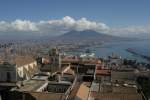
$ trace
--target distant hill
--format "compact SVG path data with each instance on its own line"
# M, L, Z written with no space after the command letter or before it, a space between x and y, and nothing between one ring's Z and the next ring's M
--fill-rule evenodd
M69 41L67 40L72 41L72 40L75 41L79 42L82 41L112 41L125 40L128 38L123 38L115 36L110 35L103 33L99 33L95 31L91 30L77 31L73 30L71 31L58 36L52 36L49 34L39 34L35 32L36 33L24 32L20 33L18 32L14 32L8 33L10 32L6 33L4 32L0 34L0 40L47 40L62 41L60 40L65 41Z
M115 36L109 35L103 33L99 33L95 31L90 30L78 31L73 30L73 31L68 32L63 34L63 35L56 37L62 40L90 40L105 41L109 41L122 40L123 38Z
M141 39L150 39L150 33L142 33L132 36L133 37Z

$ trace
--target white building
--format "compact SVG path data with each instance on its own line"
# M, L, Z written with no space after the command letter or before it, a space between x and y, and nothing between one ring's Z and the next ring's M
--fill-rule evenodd
M15 82L25 80L31 79L34 74L38 71L37 63L36 60L29 56L20 56L16 57L13 61L14 62L4 62L0 64L0 82Z

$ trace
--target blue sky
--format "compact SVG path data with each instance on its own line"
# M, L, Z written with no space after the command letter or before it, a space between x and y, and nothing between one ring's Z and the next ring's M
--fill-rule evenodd
M0 20L9 20L7 21L18 19L23 19L35 21L40 20L46 20L50 19L61 18L65 16L70 16L74 18L78 18L85 17L88 19L98 21L105 22L105 23L110 25L111 26L116 26L135 25L142 25L149 24L150 22L150 0L0 0Z
M16 32L24 33L24 31L43 34L43 33L47 33L53 35L72 30L84 30L88 29L106 33L111 33L115 35L128 35L131 33L150 33L150 0L0 0L0 34L5 32L6 33Z

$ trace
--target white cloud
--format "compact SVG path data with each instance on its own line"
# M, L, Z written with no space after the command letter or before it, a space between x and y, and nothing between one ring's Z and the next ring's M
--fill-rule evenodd
M87 20L86 18L82 18L78 20L75 20L74 18L67 16L63 17L62 19L52 20L45 21L33 22L26 20L16 20L11 22L1 21L0 22L0 31L21 31L19 32L24 31L36 31L41 33L50 32L50 33L55 31L56 32L60 33L72 30L80 30L78 31L87 30L104 31L108 29L108 26L103 23L96 22Z
M132 35L142 34L143 33L150 34L150 25L146 25L148 26L132 26L128 27L130 26L126 27L122 27L112 28L109 30L109 33L112 33L116 35L120 35L121 37L121 35L125 36Z
M38 31L38 27L37 29L36 24L27 20L16 20L13 22L11 22L11 27L16 30L21 31Z
M99 32L108 33L116 35L125 35L131 33L150 33L150 25L148 26L135 26L125 27L111 28L104 23L101 22L91 21L85 18L82 18L77 20L69 16L66 16L61 19L50 20L46 21L33 22L28 20L16 20L11 22L5 21L0 21L0 33L3 32L14 32L16 31L21 33L21 32L23 33L27 31L32 33L33 32L39 34L37 33L44 34L49 34L54 35L56 33L61 34L68 31L75 30L81 31L84 30L93 30Z
M58 33L62 33L67 31L76 30L80 31L85 30L93 30L97 31L102 32L109 29L109 27L103 23L96 22L87 20L86 18L82 18L78 20L73 19L72 17L66 16L64 18L57 20L41 21L38 23L37 22L37 27L38 27L40 31L44 32L45 30L46 32L57 31Z
M0 21L0 31L6 31L4 32L11 31L38 31L38 27L37 29L36 24L30 21L26 20L16 20L12 22Z

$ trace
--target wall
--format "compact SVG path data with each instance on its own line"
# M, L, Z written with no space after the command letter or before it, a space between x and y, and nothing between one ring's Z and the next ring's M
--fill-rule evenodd
M29 64L24 65L19 67L17 67L17 70L18 78L16 79L21 80L27 80L31 79L34 74L38 71L37 62L35 61Z
M16 70L15 65L11 65L10 64L6 65L0 65L0 81L3 82L16 82Z

